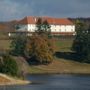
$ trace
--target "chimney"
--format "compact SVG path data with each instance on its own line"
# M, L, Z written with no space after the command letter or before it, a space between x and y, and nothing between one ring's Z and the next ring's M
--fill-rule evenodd
M36 23L37 19L35 16L35 21Z

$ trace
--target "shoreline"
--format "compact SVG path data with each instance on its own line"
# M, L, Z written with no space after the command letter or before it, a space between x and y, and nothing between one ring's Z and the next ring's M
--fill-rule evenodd
M8 76L4 74L1 74L0 72L0 78L2 78L3 76L4 80L9 80L5 82L1 82L0 80L0 86L6 86L19 85L27 85L33 83L33 82L26 80L16 79ZM32 73L27 74L27 76L30 75L81 75L81 76L85 75L90 76L90 73L55 73L57 72L53 73L55 72L51 73L47 73L43 72L45 73L34 73L30 74Z
M5 74L1 74L0 72L0 86L9 85L26 85L32 83L30 81L26 80L16 79Z
M54 74L59 75L90 75L90 73L68 73L64 72L64 73L57 72L49 73L51 72L47 73L49 72L46 72L42 73L28 73L28 75L56 75Z

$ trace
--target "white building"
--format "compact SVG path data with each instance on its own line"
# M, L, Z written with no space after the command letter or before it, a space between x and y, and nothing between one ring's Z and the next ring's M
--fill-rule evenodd
M51 27L51 33L57 35L75 35L75 26L71 21L66 18L58 18L46 17L34 17L28 16L30 17L25 17L25 18L19 21L18 20L18 25L19 29L18 27L17 31L29 32L33 33L31 32L35 32L36 28L36 23L38 19L39 18L41 18L43 20L47 20L47 21Z

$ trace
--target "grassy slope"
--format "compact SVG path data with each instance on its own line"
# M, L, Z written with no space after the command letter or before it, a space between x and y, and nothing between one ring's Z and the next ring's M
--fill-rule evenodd
M68 60L67 62L65 59L58 59L54 61L52 61L54 62L48 65L44 65L34 66L30 66L30 72L31 74L40 73L38 74L42 73L40 74L47 73L58 73L56 74L61 73L63 74L64 73L77 74L90 74L90 64L88 64L82 63L84 64L77 62Z
M86 74L90 74L90 64L82 63L81 63L67 59L63 58L57 58L55 57L53 62L51 64L47 65L32 66L30 66L30 72L31 74L38 73L63 73L78 74L83 74L81 73ZM61 41L56 41L55 43L56 47L56 51L59 52L59 51L64 52L71 52L70 48L71 48L73 41L71 40L59 40Z

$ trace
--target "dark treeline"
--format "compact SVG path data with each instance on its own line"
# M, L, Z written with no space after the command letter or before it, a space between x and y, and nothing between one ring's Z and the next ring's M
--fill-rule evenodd
M70 20L75 23L78 19L79 21L87 24L88 25L90 25L90 17L85 18L83 17L80 17L76 18L67 18Z
M75 38L73 42L72 48L77 54L79 56L82 58L82 62L85 62L90 63L90 24L85 22L78 19L76 19L75 24L76 28L75 26L76 33Z
M17 23L17 21L13 20L15 21L5 21L7 22L3 21L5 22L0 22L0 33L1 33L14 32L15 30L15 26Z

